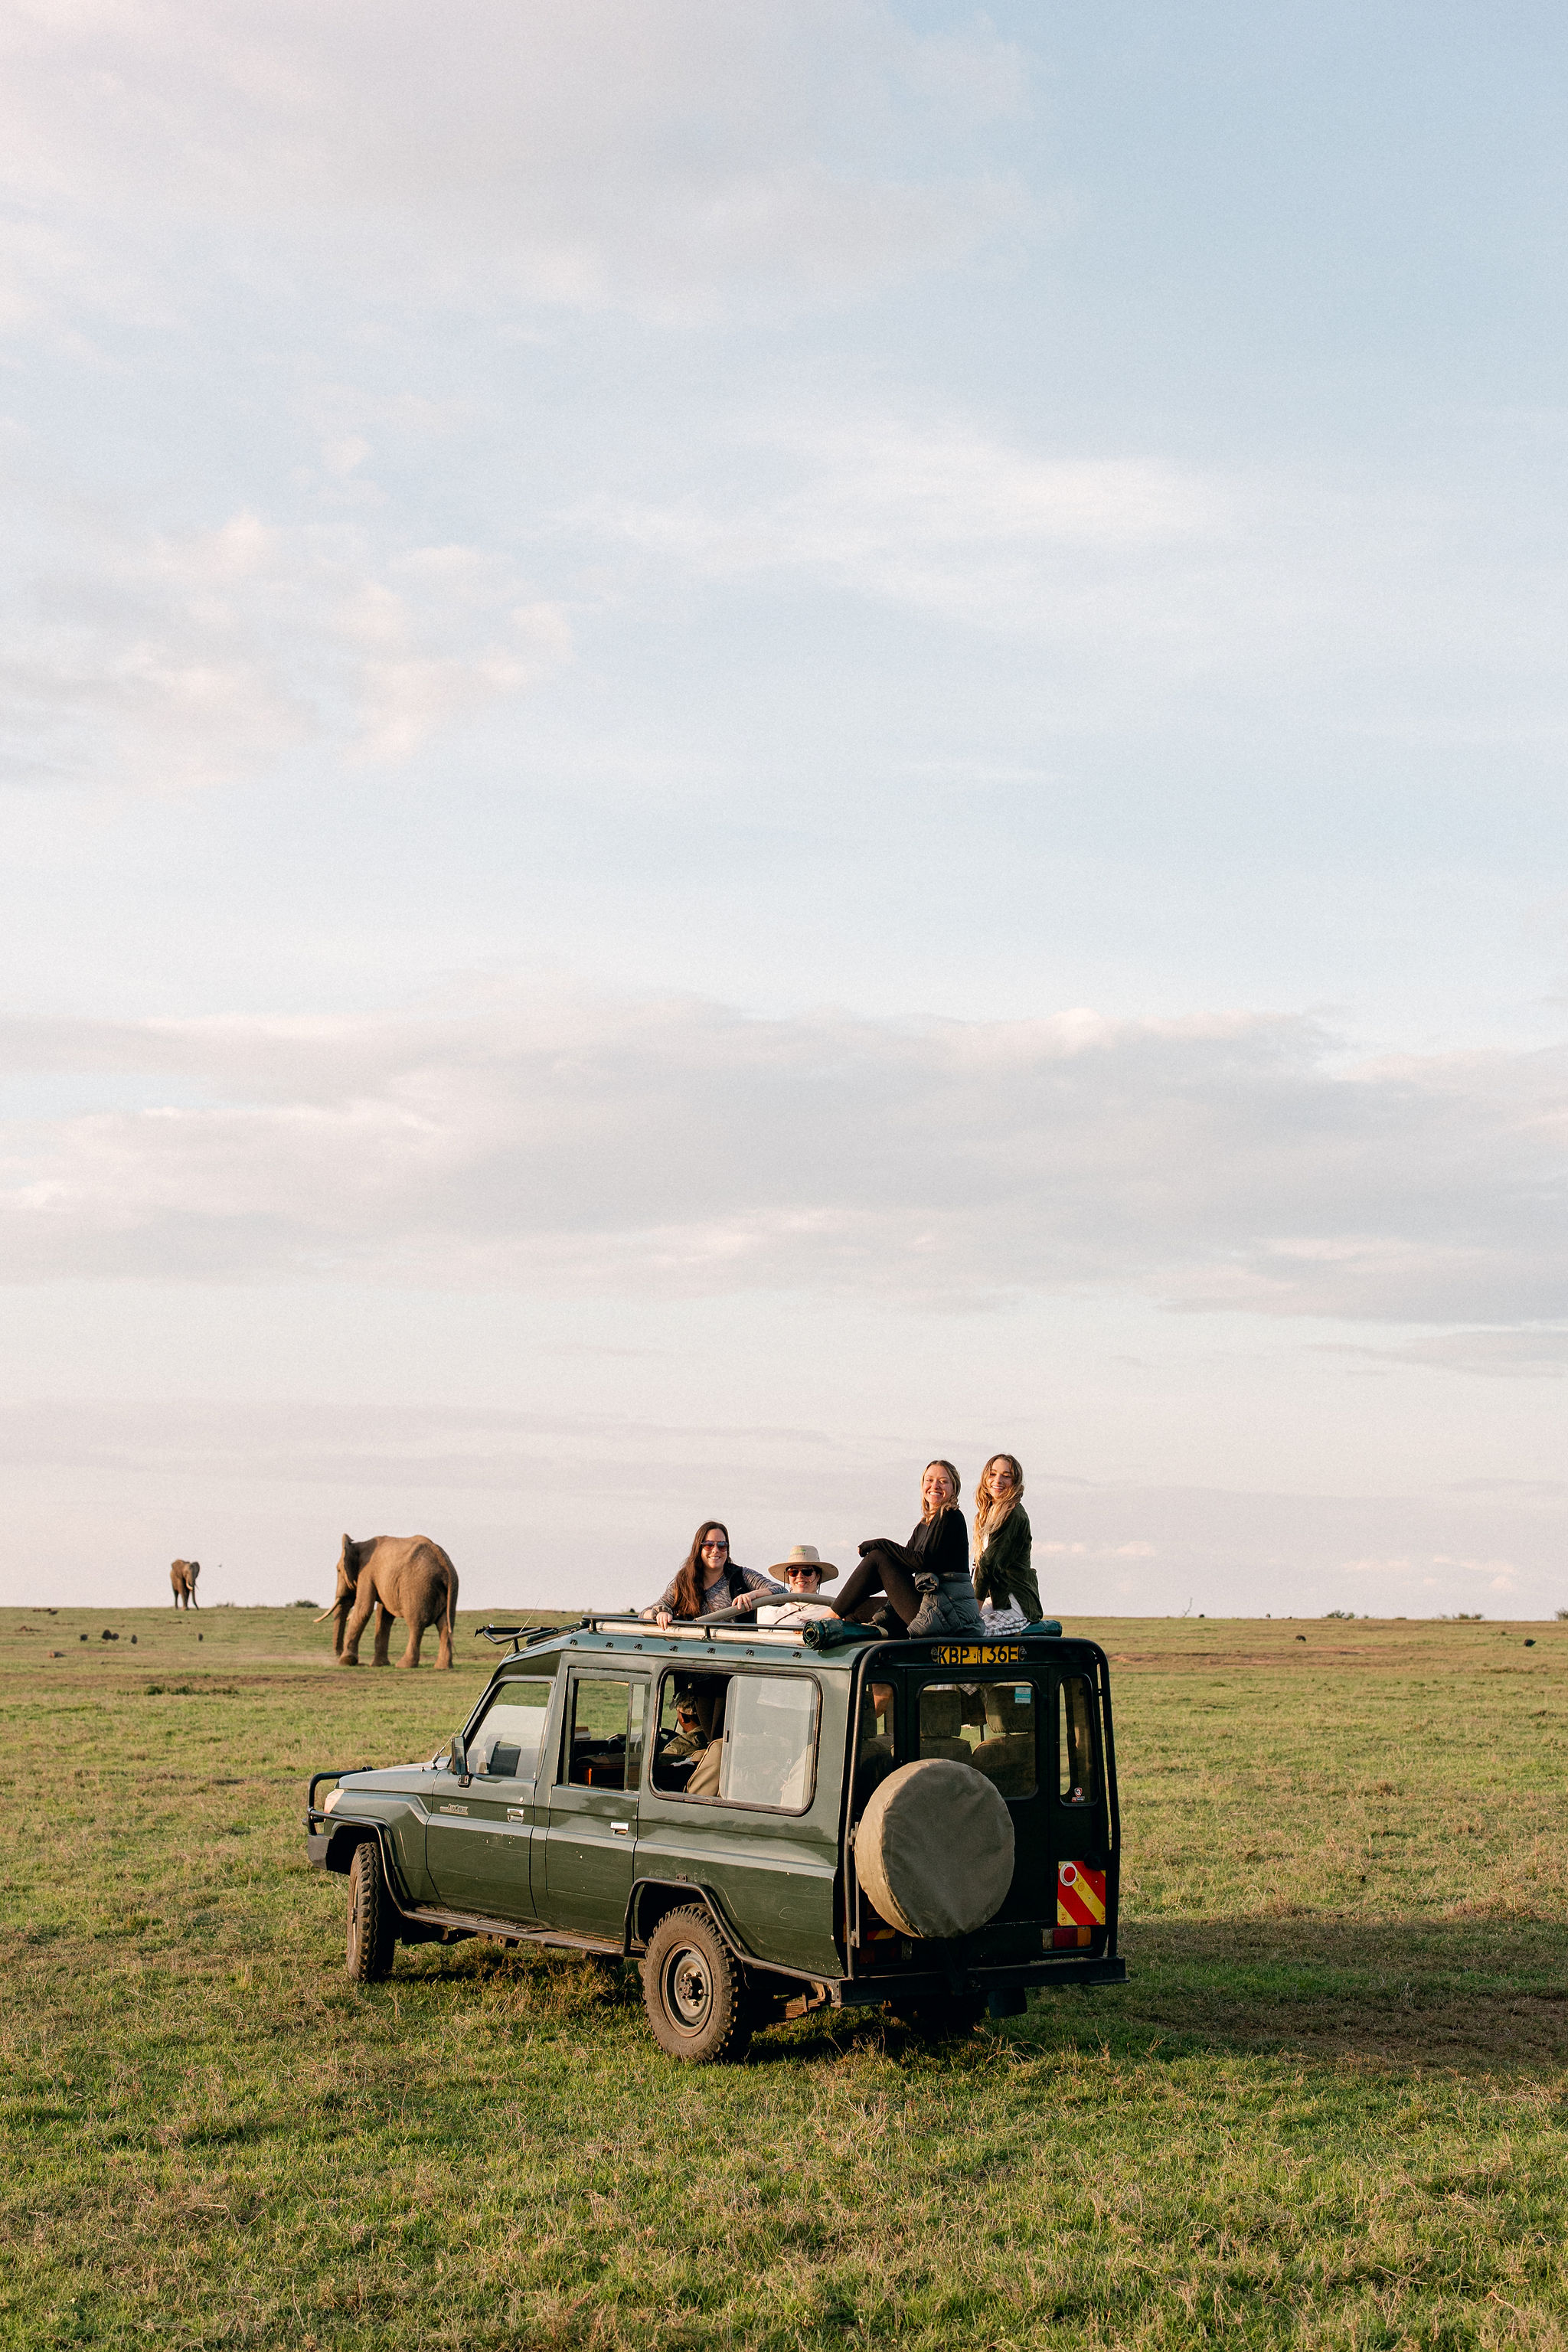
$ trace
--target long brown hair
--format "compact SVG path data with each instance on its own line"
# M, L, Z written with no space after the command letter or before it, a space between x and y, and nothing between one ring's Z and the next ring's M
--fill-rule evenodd
M715 1530L724 1536L727 1548L730 1535L724 1523L710 1520L700 1524L688 1554L676 1576L673 1614L682 1618L695 1618L701 1612L703 1583L701 1548L707 1537ZM726 1570L731 1564L727 1550Z
M978 1562L986 1543L1010 1515L1022 1497L1025 1485L1023 1470L1017 1459L1009 1454L1000 1453L988 1458L982 1471L977 1486L973 1543L973 1558ZM1014 1490L1005 1504L995 1505L989 1495L987 1482L991 1468L998 1461L1008 1463L1013 1471Z
M927 1473L932 1467L941 1467L947 1475L952 1484L953 1495L952 1503L942 1507L944 1510L956 1507L961 1495L961 1482L957 1469L951 1462L940 1457L935 1457L924 1466ZM929 1517L922 1491L921 1514L923 1520ZM924 1475L922 1472L922 1490Z

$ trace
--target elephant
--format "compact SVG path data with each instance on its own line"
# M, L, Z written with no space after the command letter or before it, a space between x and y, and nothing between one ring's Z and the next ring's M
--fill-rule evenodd
M200 1562L175 1559L171 1566L171 1580L173 1594L173 1604L175 1608L199 1606L195 1594L196 1580L200 1571Z
M409 1628L407 1648L398 1663L403 1669L417 1668L424 1632L432 1626L440 1629L437 1667L448 1670L453 1666L452 1636L458 1600L458 1575L443 1549L424 1536L403 1538L382 1537L356 1541L344 1533L338 1569L336 1600L314 1622L335 1617L334 1652L339 1664L357 1667L359 1642L374 1611L380 1611L373 1657L374 1665L387 1666L392 1621L401 1617Z

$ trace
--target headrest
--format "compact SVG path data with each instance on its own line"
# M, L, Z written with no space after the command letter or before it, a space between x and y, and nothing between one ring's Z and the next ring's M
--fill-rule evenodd
M920 1727L922 1743L931 1738L952 1739L961 1737L963 1723L962 1694L956 1687L927 1687L921 1693L920 1712Z
M1022 1699L1016 1696L1015 1685L990 1685L986 1691L986 1712L988 1723L995 1733L1003 1734L1032 1731L1036 1714L1027 1687Z

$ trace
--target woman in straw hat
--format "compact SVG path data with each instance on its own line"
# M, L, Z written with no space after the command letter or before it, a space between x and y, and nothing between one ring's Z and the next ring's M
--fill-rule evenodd
M839 1572L836 1564L822 1560L815 1545L796 1544L784 1559L773 1565L769 1574L784 1577L789 1599L780 1603L764 1602L756 1609L759 1625L790 1627L802 1625L813 1618L832 1618L836 1612L816 1598L824 1582L836 1580Z

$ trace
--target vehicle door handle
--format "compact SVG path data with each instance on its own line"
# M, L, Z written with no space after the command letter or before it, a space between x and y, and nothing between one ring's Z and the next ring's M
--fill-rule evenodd
M611 1823L613 1835L619 1837L630 1836L631 1825L628 1822L616 1821Z
M522 1822L527 1821L528 1815L526 1809L521 1808L507 1808L506 1818L509 1822Z

